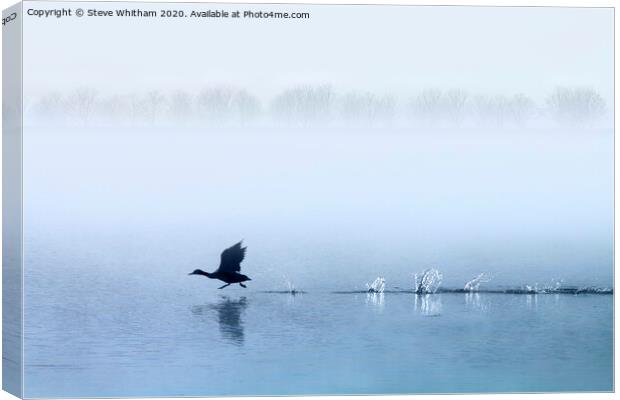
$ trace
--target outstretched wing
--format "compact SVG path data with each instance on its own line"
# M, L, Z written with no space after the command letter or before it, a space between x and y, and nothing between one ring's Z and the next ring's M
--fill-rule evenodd
M242 247L242 242L240 242L224 250L221 255L221 261L220 265L218 269L219 272L239 272L241 268L240 264L243 260L245 256L246 247Z

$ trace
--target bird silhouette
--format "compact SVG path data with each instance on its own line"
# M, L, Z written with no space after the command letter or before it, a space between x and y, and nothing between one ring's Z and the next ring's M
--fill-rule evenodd
M243 289L248 287L242 283L251 279L245 275L239 273L241 268L240 263L244 260L246 249L248 247L242 247L242 241L224 250L221 254L221 259L220 264L217 270L211 273L198 269L197 269L187 275L202 275L212 279L217 279L227 283L217 289L222 289L234 283L238 283Z

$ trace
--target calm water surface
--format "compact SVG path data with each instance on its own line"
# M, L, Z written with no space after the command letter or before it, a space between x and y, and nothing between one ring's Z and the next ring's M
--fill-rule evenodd
M259 395L374 393L612 391L612 295L535 295L446 293L430 295L395 293L372 295L361 293L341 294L317 291L297 295L266 293L251 289L214 290L215 286L179 275L163 284L153 275L125 281L95 274L66 281L31 277L26 306L25 393L28 397Z

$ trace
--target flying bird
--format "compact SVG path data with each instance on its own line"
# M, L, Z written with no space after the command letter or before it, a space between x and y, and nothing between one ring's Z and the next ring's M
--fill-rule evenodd
M248 288L243 282L252 280L245 275L239 273L241 268L240 263L244 260L246 249L248 247L242 247L242 242L238 242L238 243L224 250L221 254L221 261L218 269L212 273L206 272L200 269L197 269L187 275L202 275L212 279L217 279L227 283L217 289L222 289L232 284L237 283L244 288Z

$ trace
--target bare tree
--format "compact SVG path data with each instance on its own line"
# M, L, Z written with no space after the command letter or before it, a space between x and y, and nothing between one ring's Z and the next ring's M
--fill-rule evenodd
M192 97L187 93L183 91L179 90L170 95L169 109L169 113L171 118L175 121L185 123L190 119L191 119L193 110L192 107Z
M393 97L385 95L379 96L369 92L357 93L359 92L349 92L340 98L340 105L339 109L341 117L346 121L353 122L361 122L371 125L377 121L391 122L395 111L395 101Z
M129 112L131 124L133 127L143 121L148 113L148 109L144 98L136 93L132 93L127 97L127 101L129 106Z
M384 95L377 98L373 105L375 109L374 113L374 118L383 122L387 124L391 124L394 118L396 111L396 100L393 96L389 95Z
M300 123L303 125L307 125L311 123L324 122L330 118L331 110L333 104L334 94L330 85L321 85L319 86L301 86L286 90L278 95L274 100L272 104L272 111L275 117L281 120Z
M509 98L503 95L489 96L480 95L475 97L474 104L475 112L480 121L489 123L498 126L503 126L509 114L510 102Z
M476 96L474 103L475 111L480 121L489 123L496 126L503 126L510 124L520 127L526 124L536 113L536 106L533 100L522 93L514 95Z
M239 124L244 125L257 121L262 116L263 108L260 100L247 90L226 86L213 86L204 89L196 96L180 90L165 96L157 90L129 95L98 96L97 92L90 88L79 88L66 95L53 92L33 101L26 108L29 117L44 122L60 121L61 117L86 125L96 116L98 123L117 123L127 119L133 124L154 124L162 117L180 123L195 119L213 123ZM462 89L447 90L427 89L414 96L401 112L408 113L412 119L433 125L438 124L459 125L473 114L480 123L496 126L512 125L521 127L537 116L552 117L559 122L578 125L592 123L607 112L605 101L595 90L588 88L557 88L546 100L546 108L539 108L531 98L523 94L489 96L485 95L471 96ZM291 87L279 93L272 100L268 110L276 121L284 121L304 126L327 123L335 116L344 122L369 126L376 124L390 124L396 113L396 102L393 96L363 91L351 91L338 97L330 85Z
M433 125L443 122L448 122L456 125L461 124L466 115L466 104L468 99L468 95L465 91L458 89L453 89L443 92L438 89L426 89L419 94L412 102L412 109L414 118Z
M158 116L162 114L166 100L164 96L158 91L154 90L147 93L144 100L145 102L146 111L150 123L154 124Z
M128 119L130 107L129 104L128 99L120 95L114 95L109 97L105 98L98 102L98 106L96 110L103 120L118 123Z
M46 122L58 122L65 113L65 101L59 92L53 92L46 95L34 103L31 110L34 117Z
M419 94L412 102L411 106L413 113L413 117L421 121L424 121L432 125L435 124L441 120L443 111L442 96L441 90L435 89L426 89Z
M231 117L232 111L231 112L233 97L235 92L231 87L219 86L204 89L199 94L197 98L197 108L199 113L209 122L220 122L228 120Z
M85 125L87 125L93 111L97 94L95 90L90 88L79 88L69 96L67 100L67 105L70 112Z
M587 124L605 115L606 109L605 101L594 89L574 87L576 88L556 88L554 92L548 97L547 102L548 109L550 113L558 122L576 125Z
M240 123L245 124L255 120L260 115L261 107L259 100L254 96L250 94L245 90L239 90L233 97L231 105Z
M451 121L455 124L460 125L463 121L465 117L466 108L466 104L468 99L468 95L465 91L458 89L453 89L448 91L444 94L443 99L444 114L447 120Z
M513 122L518 126L522 126L528 122L534 115L536 107L534 101L525 95L520 93L513 96L512 97L509 102L509 110L510 116Z

